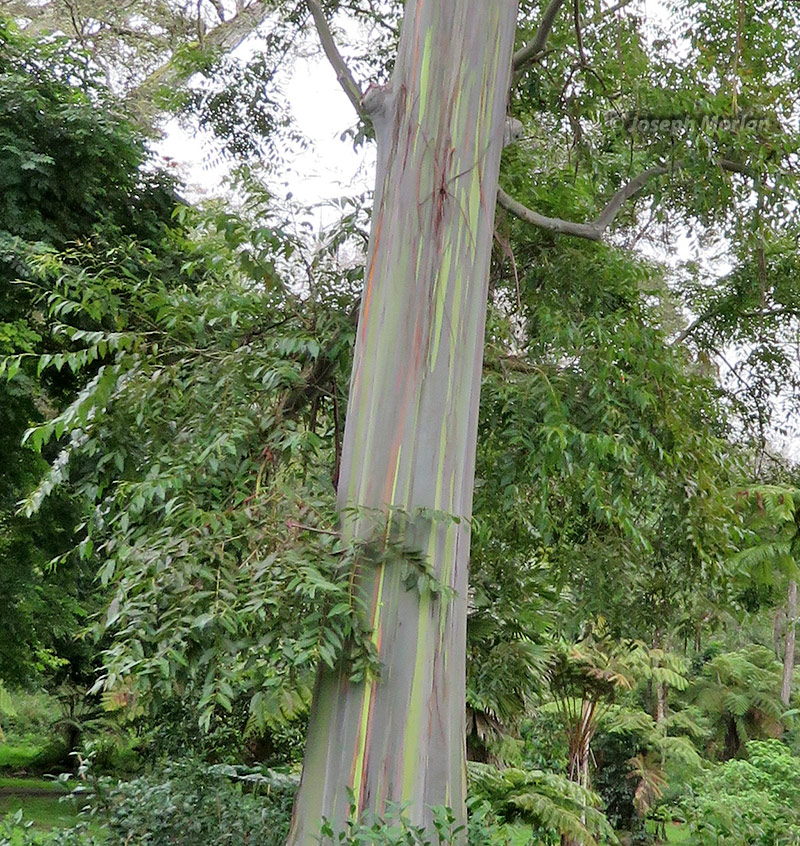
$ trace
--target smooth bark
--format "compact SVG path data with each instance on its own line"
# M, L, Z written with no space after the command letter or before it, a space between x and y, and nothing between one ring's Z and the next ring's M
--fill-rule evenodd
M463 823L465 812L465 647L469 536L490 253L517 11L517 0L408 0L396 67L389 87L369 90L363 100L379 141L375 207L344 438L339 495L346 537L371 541L389 522L405 547L418 551L437 580L452 589L441 597L405 585L408 568L402 561L364 565L354 578L370 609L374 643L383 667L381 677L357 684L348 681L348 667L319 672L312 707L304 768L288 843L314 845L323 816L340 831L350 816L348 791L352 791L356 815L384 814L388 803L407 803L410 819L432 832L431 806L447 805Z

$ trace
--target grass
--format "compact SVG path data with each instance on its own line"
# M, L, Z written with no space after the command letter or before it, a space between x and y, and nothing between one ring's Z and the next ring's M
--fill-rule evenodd
M37 778L16 778L2 777L0 781L0 818L22 810L25 819L31 821L36 829L44 830L73 826L78 820L78 809L82 802L69 796L68 786L52 780Z
M658 841L668 844L681 844L690 843L691 832L688 826L676 823L668 823L666 826L666 841ZM656 832L654 825L651 821L648 825L648 830L652 833Z
M26 791L50 791L62 795L74 785L71 781L66 786L56 779L28 777L0 777L0 794L12 792L23 793Z
M0 743L0 768L19 768L29 766L41 753L44 747L28 743L20 743L16 744L8 743Z
M78 821L78 807L76 801L69 798L62 802L58 797L38 796L25 796L3 795L0 799L0 818L18 811L22 810L25 819L33 822L35 828L41 830L49 830L55 828L65 828L75 825Z

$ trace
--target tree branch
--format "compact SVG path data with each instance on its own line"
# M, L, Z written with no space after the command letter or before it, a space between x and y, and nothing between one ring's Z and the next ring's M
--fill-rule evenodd
M616 192L600 214L593 222L581 223L545 216L528 208L514 199L501 188L498 192L498 201L501 206L522 220L539 228L556 233L596 241L601 240L618 215L623 205L637 193L655 176L667 173L668 169L662 165L650 169L637 176Z
M337 47L323 9L319 0L307 0L307 4L313 18L324 51L336 74L337 79L359 116L366 120L368 116L363 103L364 95Z
M600 13L600 20L619 11L623 8L629 5L634 0L619 0L615 5L608 9L604 10Z
M791 316L795 317L800 316L800 312L797 308L785 307L777 307L772 309L768 309L761 311L744 311L739 313L736 317L743 320L787 316ZM713 310L700 315L694 320L671 342L670 346L676 346L681 344L699 328L703 324L720 315L719 311Z
M545 10L541 21L533 40L528 43L515 53L512 63L512 70L515 82L526 67L540 57L545 48L559 11L564 4L565 0L551 0Z
M233 50L265 20L273 7L271 0L257 0L204 35L203 48L225 52ZM126 99L132 110L148 123L152 123L153 114L158 111L153 102L158 92L178 86L187 76L186 70L173 61L169 61L151 74L127 94Z
M600 214L594 221L587 223L579 223L545 216L528 208L514 199L500 188L498 192L498 201L501 206L522 220L535 226L558 234L562 234L594 241L600 241L617 217L623 205L642 189L652 177L680 169L685 165L680 160L671 164L670 168L659 166L647 170L633 179L616 192ZM721 159L717 162L721 169L749 177L767 191L775 190L759 180L759 174L747 165L728 159ZM693 325L685 331L689 334L697 327Z
M654 177L668 173L668 168L664 166L656 166L645 171L637 176L615 193L594 224L604 231L609 228L619 213L623 205L634 196Z

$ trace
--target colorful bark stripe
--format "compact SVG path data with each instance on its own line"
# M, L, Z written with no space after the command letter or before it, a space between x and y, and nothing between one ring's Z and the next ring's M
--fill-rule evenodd
M367 567L358 577L358 586L372 610L373 636L384 668L380 679L356 685L348 681L346 669L320 672L315 691L304 770L289 843L312 846L324 816L339 830L349 818L348 788L356 798L357 813L384 813L387 802L407 802L412 821L432 828L430 806L449 805L463 818L465 791L465 659L468 558L478 407L493 223L517 10L517 0L409 0L394 75L374 120L379 147L376 204L348 410L340 482L340 504L349 537L373 540L377 520L366 515L398 509L409 517L402 543L424 555L437 580L453 589L446 599L406 588L401 564Z

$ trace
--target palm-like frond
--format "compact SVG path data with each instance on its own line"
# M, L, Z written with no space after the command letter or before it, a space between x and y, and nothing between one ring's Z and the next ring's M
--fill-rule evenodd
M639 754L628 761L630 771L626 777L632 780L636 780L637 784L634 795L634 805L638 814L643 817L662 796L667 785L667 779L659 763L656 763L651 755Z
M779 698L782 667L770 650L759 645L752 645L738 651L719 655L707 662L689 692L690 700L704 713L715 727L718 737L724 740L727 755L732 756L751 737L772 736L780 729L785 709Z
M471 793L490 802L503 819L520 819L568 838L581 846L597 846L598 842L618 843L613 830L599 807L602 801L598 795L561 775L540 770L527 770L515 768L499 769L489 765L470 762L468 766Z

